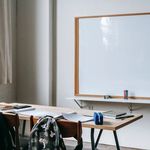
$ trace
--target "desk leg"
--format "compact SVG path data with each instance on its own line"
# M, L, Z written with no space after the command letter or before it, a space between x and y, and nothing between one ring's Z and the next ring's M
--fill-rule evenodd
M101 135L103 131L103 129L100 130L97 138L96 143L95 144L94 135L94 128L91 128L91 144L92 150L95 150L96 149L101 136Z
M92 150L95 150L95 146L94 135L94 128L91 128L91 146Z
M102 128L99 132L99 134L96 141L95 145L95 149L96 148L99 142L101 135L103 131L103 130Z
M113 131L116 144L116 146L117 150L120 150L120 148L117 135L116 131Z

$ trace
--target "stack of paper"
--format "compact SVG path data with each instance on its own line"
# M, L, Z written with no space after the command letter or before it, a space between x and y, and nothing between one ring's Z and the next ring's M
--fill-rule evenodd
M90 116L86 116L75 113L70 113L68 114L64 113L62 114L64 118L64 119L76 122L80 121L83 122L92 121L93 119L94 118Z
M27 111L21 112L19 112L19 114L24 115L31 116L31 115L35 117L42 117L47 115L51 116L55 118L61 117L63 115L60 113L58 113L47 111L36 109L34 110Z
M0 105L0 111L3 112L1 111L6 111L14 108L11 106L6 106Z
M118 119L120 116L126 115L126 112L119 112L111 110L109 111L103 112L103 116L106 118Z

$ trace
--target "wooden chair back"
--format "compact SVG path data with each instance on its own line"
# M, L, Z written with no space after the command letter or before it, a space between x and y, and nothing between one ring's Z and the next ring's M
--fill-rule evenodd
M57 123L59 127L60 131L60 134L61 132L63 138L67 138L74 137L77 141L79 146L79 144L82 144L82 127L81 122L74 122L62 119L58 119L60 120L57 120ZM38 119L33 117L30 117L31 121L30 119L30 127L32 128L36 123Z
M57 123L59 127L60 131L60 134L61 132L63 138L65 138L74 137L78 142L79 145L82 139L82 129L81 122L74 122L66 120L57 120Z
M12 137L14 141L15 147L16 150L19 150L20 149L19 140L19 118L18 114L6 113L4 114L3 115L7 122L10 129L13 128L15 132L14 135L14 137Z

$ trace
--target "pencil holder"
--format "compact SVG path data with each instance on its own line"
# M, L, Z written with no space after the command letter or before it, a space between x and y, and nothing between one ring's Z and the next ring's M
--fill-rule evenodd
M103 114L99 112L94 112L94 121L96 125L102 125L103 123Z

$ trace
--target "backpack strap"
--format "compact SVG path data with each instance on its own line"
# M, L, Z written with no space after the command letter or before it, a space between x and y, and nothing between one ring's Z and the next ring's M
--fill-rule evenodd
M66 150L66 145L65 147L64 141L60 133L59 142L59 146L61 149L62 150Z

